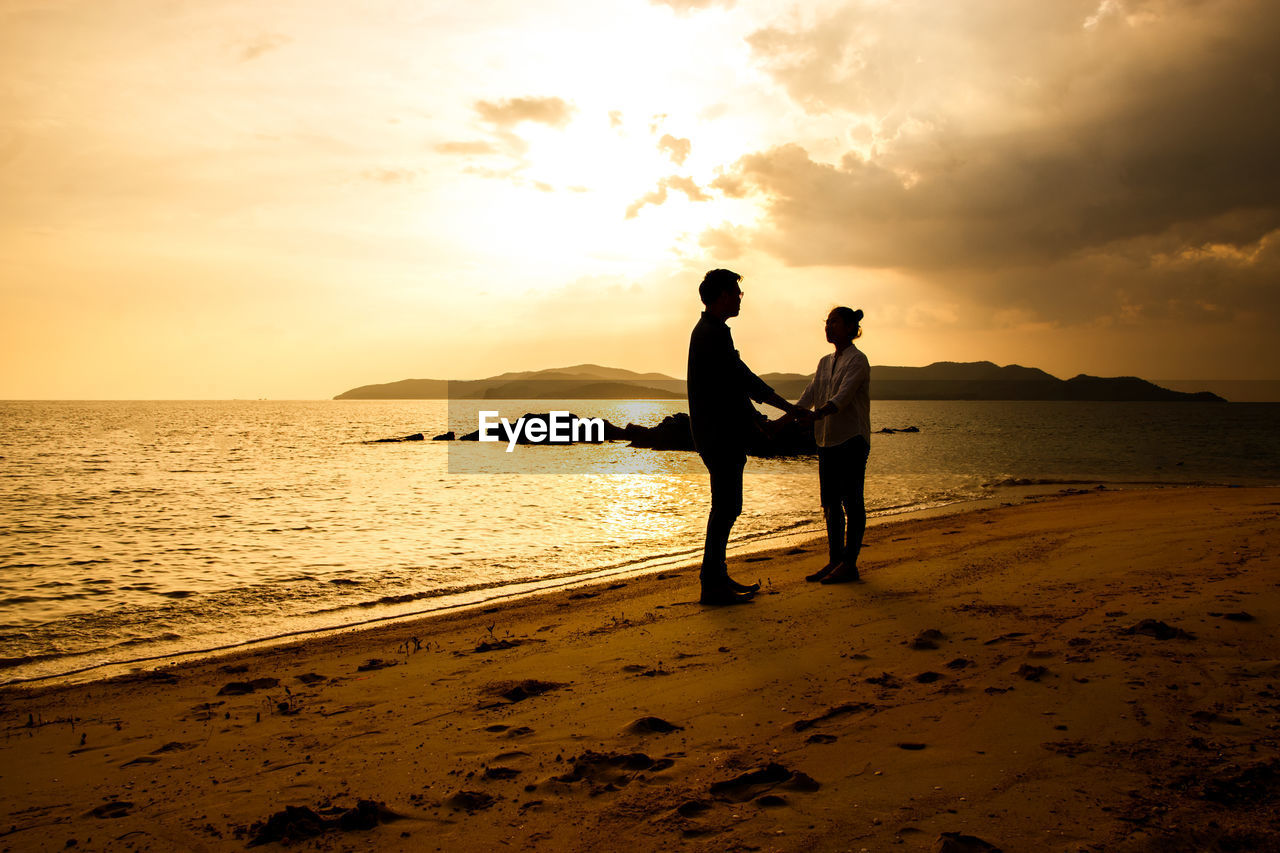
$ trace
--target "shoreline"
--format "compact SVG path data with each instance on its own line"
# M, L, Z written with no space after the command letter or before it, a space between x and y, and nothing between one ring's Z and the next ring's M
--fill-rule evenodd
M0 681L0 691L27 686L85 684L190 663L311 639L320 640L333 635L420 620L561 591L697 567L696 553L675 553L587 571L579 574L442 593L418 599L435 605L421 609L378 614L346 624L299 628L265 636L190 649L156 653L122 660L92 663L66 671ZM868 527L908 520L965 513L1001 505L1012 505L1071 493L1079 486L1114 490L1156 488L1202 488L1214 484L1132 483L1095 480L1045 478L988 484L994 493L983 497L959 499L945 504L904 509L890 508L868 518ZM824 536L813 529L764 533L750 540L730 541L729 558L741 560L791 547L820 545ZM370 605L352 604L342 609L355 612ZM816 521L810 528L821 527Z
M759 572L766 585L755 603L726 609L696 605L696 574L686 569L513 600L502 605L239 652L101 682L0 688L2 848L12 850L108 849L232 850L256 838L317 849L588 850L610 837L638 850L936 849L952 832L976 836L1011 853L1019 851L1280 849L1280 728L1274 721L1279 699L1280 495L1273 487L1095 491L869 527L861 584L826 587L802 581L825 555L814 547L777 550L741 559L737 573Z

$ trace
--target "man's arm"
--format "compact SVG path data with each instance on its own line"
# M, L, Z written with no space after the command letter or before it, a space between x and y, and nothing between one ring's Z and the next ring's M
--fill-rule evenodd
M790 416L794 418L808 418L811 414L808 409L799 406L791 403L775 392L770 391L770 396L758 402L773 406L785 412Z
M752 371L738 356L737 361L747 389L748 395L756 402L773 406L795 417L802 417L809 414L807 410L791 403L782 397Z

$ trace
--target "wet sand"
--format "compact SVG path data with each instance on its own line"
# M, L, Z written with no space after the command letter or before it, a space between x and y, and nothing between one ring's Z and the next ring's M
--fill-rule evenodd
M734 561L734 576L765 584L754 604L717 610L698 606L695 569L543 595L490 608L317 639L92 684L0 690L0 850L239 850L254 842L306 850L934 850L1077 851L1280 850L1280 489L1185 489L1071 493L1032 503L879 525L868 530L861 585L821 586L802 579L826 560L821 543Z

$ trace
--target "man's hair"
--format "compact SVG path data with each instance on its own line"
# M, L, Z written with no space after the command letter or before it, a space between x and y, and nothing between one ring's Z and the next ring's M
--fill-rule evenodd
M699 287L699 293L702 303L708 306L718 298L721 294L735 290L739 286L742 276L728 269L714 269L707 272Z

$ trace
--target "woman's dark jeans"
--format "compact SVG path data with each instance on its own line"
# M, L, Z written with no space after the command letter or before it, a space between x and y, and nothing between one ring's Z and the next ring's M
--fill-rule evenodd
M866 526L866 515L864 490L866 466L869 454L869 443L859 435L841 444L818 449L819 463L820 497L827 526L830 559L833 563L842 561L851 568L856 567Z

